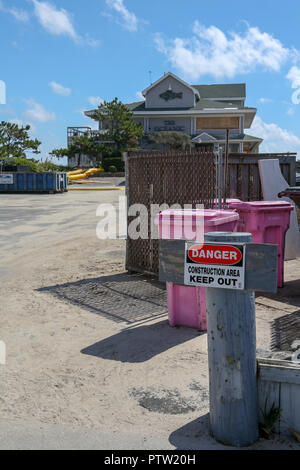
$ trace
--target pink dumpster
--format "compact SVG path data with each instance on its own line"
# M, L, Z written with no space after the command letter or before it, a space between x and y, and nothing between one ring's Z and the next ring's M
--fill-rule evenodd
M284 263L285 241L286 233L290 225L290 214L294 207L290 203L283 201L266 201L244 202L236 200L228 200L227 203L231 209L236 209L240 217L238 227L238 232L248 232L252 234L254 243L266 243L278 245L278 287L283 287L284 277Z
M203 237L204 233L213 232L236 232L239 216L235 210L168 210L160 213L158 219L160 239L186 239L192 241L203 241ZM183 326L195 328L206 331L207 327L206 318L206 297L205 288L197 287L178 286L171 283L167 283L168 310L169 316L169 322L171 326Z

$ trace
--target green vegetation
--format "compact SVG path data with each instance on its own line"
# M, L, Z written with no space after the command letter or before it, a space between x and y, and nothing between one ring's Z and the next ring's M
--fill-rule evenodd
M122 159L122 153L119 151L111 151L103 153L102 162L102 166L105 172L123 172L125 171L124 162ZM111 167L115 167L116 169L115 171L110 169Z
M107 135L112 142L116 149L121 151L131 147L135 147L138 143L139 138L143 137L144 131L142 125L138 124L134 121L133 114L122 102L115 98L113 101L109 102L104 101L104 103L99 105L98 109L94 111L92 118L99 122L102 122L103 129L107 131L106 137Z
M66 171L70 170L66 166L54 164L51 160L47 158L43 161L39 161L34 159L28 159L20 157L14 158L6 158L0 157L0 161L5 162L5 166L17 166L28 167L28 171L33 172L45 172Z
M158 145L164 148L169 149L173 149L177 150L184 149L190 146L191 144L190 136L186 134L179 132L173 131L168 132L158 132L148 136L149 143Z
M103 144L95 142L95 139L86 135L83 135L79 137L74 137L72 141L72 145L68 148L64 148L56 149L52 150L50 155L55 157L59 159L60 158L66 157L70 158L77 157L77 165L79 168L82 164L82 157L85 156L92 158L94 160L101 162L101 158L104 147Z
M66 167L61 165L57 165L51 161L51 158L47 158L43 160L39 161L33 158L28 158L28 154L32 153L36 155L41 154L39 149L41 142L37 139L31 139L29 135L30 129L30 125L20 126L16 124L3 121L0 124L0 155L1 167L13 167L18 166L27 167L28 171L35 172L67 171Z
M101 104L94 112L92 117L97 121L102 122L102 128L105 132L96 136L83 135L72 139L72 145L68 148L54 149L50 155L59 158L77 158L77 167L82 167L82 157L87 156L92 160L102 165L104 170L108 172L110 167L115 167L117 172L124 172L124 163L122 159L121 151L137 146L139 138L143 137L144 133L143 127L134 121L133 114L122 102L116 98L112 101Z
M110 173L116 173L117 172L117 168L116 167L112 165L112 166L109 167L108 170Z
M40 154L39 147L42 143L38 140L29 138L30 125L20 126L16 124L4 121L0 121L0 159L15 158L26 158L28 152L29 153Z
M270 440L273 436L274 429L276 424L279 420L280 419L281 411L280 407L276 407L274 402L269 410L267 407L268 398L266 398L264 410L260 409L263 417L263 423L260 423L260 432L262 436Z

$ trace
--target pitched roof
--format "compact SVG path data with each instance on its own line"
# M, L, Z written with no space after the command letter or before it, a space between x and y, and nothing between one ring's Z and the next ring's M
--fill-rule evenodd
M153 88L161 82L169 77L171 77L173 78L188 88L192 89L194 93L198 95L198 93L199 93L197 89L194 89L194 87L190 85L174 74L170 72L169 72L165 74L156 81L147 87L142 93L145 97L149 90Z
M176 111L181 111L190 109L197 110L201 110L208 109L206 110L221 109L248 109L239 103L231 103L222 101L218 101L206 99L201 99L196 103L195 107L187 108L177 107L179 108L172 108L169 110ZM164 107L156 108L145 108L145 100L140 102L136 102L125 105L133 112L136 111L165 111L169 109Z
M198 90L200 95L200 98L205 99L225 99L236 98L234 99L241 98L246 98L246 83L241 83L239 84L224 84L202 85L192 85L192 87Z

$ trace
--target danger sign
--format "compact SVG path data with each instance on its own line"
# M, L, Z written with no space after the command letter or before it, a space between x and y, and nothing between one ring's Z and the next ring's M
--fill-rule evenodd
M185 285L192 286L197 286L230 289L244 290L245 286L245 244L233 244L221 243L223 244L186 242L185 258L184 277Z

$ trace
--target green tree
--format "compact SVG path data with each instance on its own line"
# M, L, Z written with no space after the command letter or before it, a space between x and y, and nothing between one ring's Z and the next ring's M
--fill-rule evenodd
M104 103L99 105L98 109L93 112L92 118L97 121L102 122L103 128L106 131L110 138L115 144L117 150L122 150L132 146L136 146L139 138L140 138L145 134L142 126L134 121L133 113L128 108L128 107L116 98L113 101L109 102L104 101Z
M42 143L36 139L32 139L29 137L30 125L22 126L21 127L16 124L3 121L0 124L0 158L17 158L21 157L26 158L27 151L36 154L40 154L39 147Z
M161 145L169 149L184 149L191 145L191 140L189 135L180 132L172 131L167 132L158 132L148 136L149 143L153 143L157 145Z
M69 157L67 158L77 157L77 166L81 167L82 161L82 157L86 156L100 161L103 149L103 145L98 143L91 137L85 135L80 136L72 138L72 143L69 148L53 149L50 155L55 157L59 159L60 158Z
M58 159L71 156L69 154L69 149L65 148L61 148L59 149L54 149L50 152L50 156Z

